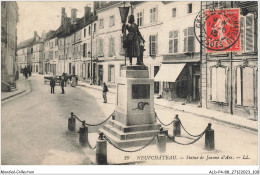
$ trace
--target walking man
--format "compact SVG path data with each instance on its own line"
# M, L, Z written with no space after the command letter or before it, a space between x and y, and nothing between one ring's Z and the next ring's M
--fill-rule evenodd
M50 82L51 90L51 94L54 94L55 82L55 80L52 76Z
M107 103L107 95L108 89L105 83L103 83L103 96L104 102L102 103Z
M62 93L60 94L65 94L64 87L65 83L63 75L61 78L61 85Z

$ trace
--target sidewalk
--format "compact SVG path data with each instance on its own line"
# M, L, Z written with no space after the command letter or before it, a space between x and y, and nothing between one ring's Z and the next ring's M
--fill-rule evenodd
M21 94L29 90L30 88L30 86L28 80L24 80L26 79L20 74L19 76L19 80L16 81L16 90L12 92L1 92L1 100L2 102L13 97Z
M234 115L230 115L230 114L217 111L204 108L198 108L197 105L193 104L188 104L182 105L182 102L178 102L170 101L163 99L157 99L155 95L154 101L155 105L156 105L176 110L193 114L202 117L214 120L218 122L241 128L243 128L256 132L258 131L258 121L250 120L250 118L247 118L242 116ZM85 82L79 81L79 86L95 89L102 91L102 86L92 85L89 84ZM109 88L109 93L116 94L116 89L114 88Z

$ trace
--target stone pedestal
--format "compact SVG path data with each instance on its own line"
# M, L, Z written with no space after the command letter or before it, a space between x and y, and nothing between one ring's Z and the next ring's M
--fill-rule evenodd
M154 110L154 80L149 78L149 72L148 67L144 66L125 66L121 72L122 78L118 79L117 84L117 105L115 111L115 120L112 120L101 129L100 130L115 144L120 147L127 147L138 146L143 145L150 141L153 137L159 131L160 125L156 123L156 120Z

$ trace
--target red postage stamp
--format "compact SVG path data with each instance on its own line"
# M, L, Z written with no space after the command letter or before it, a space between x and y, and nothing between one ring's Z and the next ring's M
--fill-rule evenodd
M240 34L239 13L239 9L224 9L222 10L206 10L205 13L205 20L206 46L207 50L206 48L207 53L220 52L220 51L225 52L240 52L240 40L239 38Z

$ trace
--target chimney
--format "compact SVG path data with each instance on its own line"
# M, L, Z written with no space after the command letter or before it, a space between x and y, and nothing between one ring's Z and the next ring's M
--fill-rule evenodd
M85 22L90 18L91 14L91 7L85 6L87 7L84 7L85 12L84 15L84 22Z
M38 37L37 36L37 31L34 31L34 38Z
M61 14L61 25L64 25L64 19L65 13L65 9L66 8L62 7Z
M73 8L71 10L71 24L75 24L76 23L77 15L77 9Z

